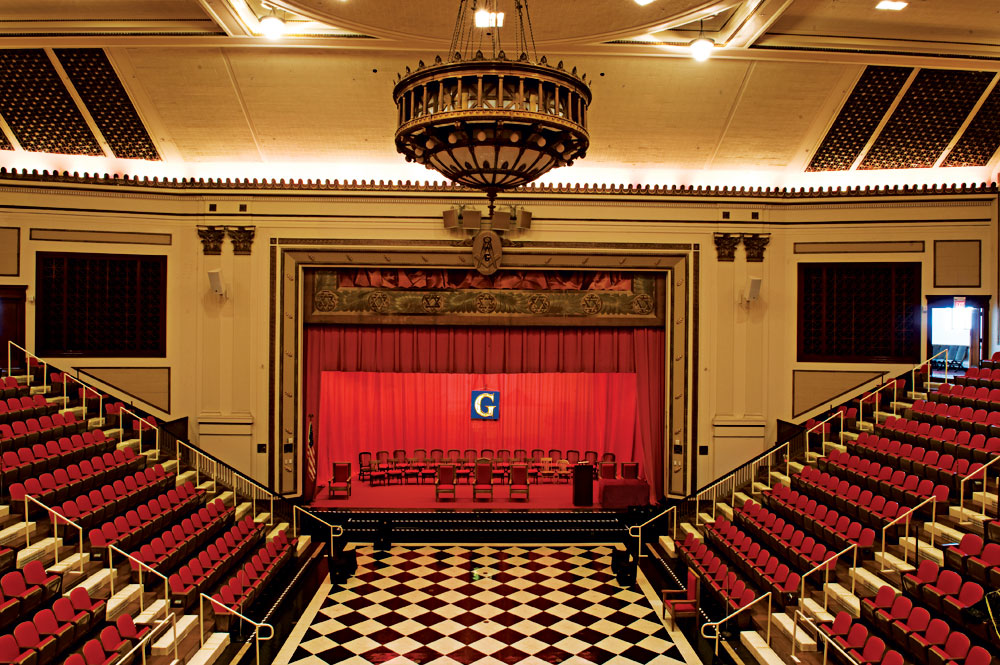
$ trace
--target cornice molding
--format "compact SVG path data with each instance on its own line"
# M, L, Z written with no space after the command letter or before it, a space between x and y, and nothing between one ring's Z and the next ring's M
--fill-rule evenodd
M98 174L20 170L1 167L0 181L76 184L93 186L136 187L163 190L206 190L228 192L250 191L323 192L383 192L480 194L480 192L448 183L384 181L295 180L205 179L197 178L165 179L112 174ZM877 197L976 194L998 194L997 183L984 183L974 184L907 185L824 188L771 188L753 187L617 185L613 184L557 185L534 184L512 190L511 194L621 195L661 197L749 198L756 199L808 199L850 197Z

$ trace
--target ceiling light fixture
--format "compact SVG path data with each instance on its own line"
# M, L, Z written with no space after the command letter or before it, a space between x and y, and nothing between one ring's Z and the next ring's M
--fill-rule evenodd
M634 0L636 4L640 5L641 6L645 6L652 3L655 0Z
M591 98L589 82L574 69L567 71L560 60L555 67L537 56L527 0L513 0L515 22L505 30L476 31L473 17L484 4L487 12L496 14L498 0L460 0L457 19L446 60L439 56L428 66L421 60L414 72L407 66L405 75L398 77L392 94L398 111L398 127L395 134L396 149L409 161L419 163L452 181L486 193L492 218L497 194L532 182L555 167L568 165L585 156L589 145L587 113Z
M270 13L259 20L259 26L261 33L266 39L276 40L284 36L287 27L285 22L281 17L277 16L275 8L270 5Z
M504 12L492 12L486 9L480 9L475 12L475 26L478 28L503 27L504 17Z
M689 44L690 51L692 56L696 61L703 62L709 59L712 53L714 46L714 41L704 36L703 19L700 24L699 36Z
M898 11L904 9L908 4L908 2L900 0L882 0L876 5L876 9L885 10L891 10Z

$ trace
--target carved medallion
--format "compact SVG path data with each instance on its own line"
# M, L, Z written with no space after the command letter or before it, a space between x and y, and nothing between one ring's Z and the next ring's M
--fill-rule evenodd
M473 260L476 270L482 274L487 275L493 274L499 269L502 256L502 243L500 237L496 232L489 230L482 230L475 237L473 243Z
M532 294L528 300L528 310L534 314L542 314L548 312L551 305L550 298L545 294Z
M652 312L653 308L653 300L648 294L640 294L634 298L631 305L632 311L638 314L648 314Z
M583 296L581 300L581 306L584 312L589 315L594 315L600 312L603 308L603 302L598 294L590 293Z
M315 293L314 300L314 306L317 311L328 312L335 310L339 301L339 296L335 291L329 290L322 290Z
M424 294L421 298L421 305L423 310L428 313L435 313L441 310L444 305L444 300L442 294Z
M368 304L371 310L378 313L383 313L389 309L390 302L390 298L387 292L383 291L375 291L368 296Z
M489 293L483 293L477 294L475 301L475 306L478 313L488 314L496 312L499 306L499 302L495 296Z

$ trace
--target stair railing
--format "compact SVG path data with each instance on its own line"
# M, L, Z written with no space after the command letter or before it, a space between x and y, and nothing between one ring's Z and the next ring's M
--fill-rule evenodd
M25 354L25 369L27 376L26 385L31 386L32 374L31 369L29 365L28 358L33 358L39 362L43 368L43 386L46 393L48 388L48 363L28 350L12 341L8 341L8 353L7 376L12 376L12 349L16 348Z
M73 526L79 531L79 573L83 573L83 528L75 522L64 515L59 511L48 506L32 496L25 494L24 501L25 531L25 548L30 547L30 537L31 529L29 517L29 502L36 504L50 514L50 521L53 526L54 551L55 553L54 564L59 564L59 550L58 527L60 521ZM51 518L53 514L57 519Z
M103 417L103 393L88 385L76 377L70 374L63 372L63 395L64 401L63 408L69 408L69 401L67 385L69 380L74 381L84 388L84 397L81 399L83 411L83 421L87 423L87 401L88 393L93 392L99 399L99 404L98 417Z
M946 346L944 349L924 360L910 370L911 376L911 385L913 390L917 392L916 374L922 367L927 366L928 374L928 384L929 384L932 372L931 361L936 359L942 355L945 357L945 368L944 383L949 383L948 368L948 350ZM929 392L929 385L925 386L925 392Z
M758 603L766 599L768 601L767 620L766 642L770 647L771 637L772 592L767 592L746 605L742 606L719 621L706 623L701 626L701 636L706 639L715 639L714 652L718 656L719 643L721 632L719 626L747 610ZM715 635L710 635L706 634L705 630L710 627L715 627Z
M638 539L638 545L639 557L648 556L643 553L642 544L642 529L666 514L672 513L672 519L671 538L676 544L677 516L677 507L675 504L642 524L630 526L628 530L629 536Z
M125 424L124 413L132 416L135 420L144 424L155 431L157 458L158 462L164 460L161 454L160 441L161 443L160 429L155 422L150 421L122 405L119 410L119 415L120 425L123 431L122 436L124 440ZM139 441L139 451L142 452L142 438L143 432L142 427L137 425L137 430Z
M814 432L817 428L821 428L825 424L839 417L840 419L840 431L838 435L840 445L843 445L844 419L844 415L843 411L837 411L825 419L815 424L806 430L806 452L809 453L809 439L808 435ZM832 442L825 441L825 434L821 431L820 433L823 438L822 443L822 455L826 456L826 448L827 444Z
M316 515L304 509L298 505L293 505L293 536L298 538L299 534L299 522L298 515L300 511L305 516L310 517L328 527L330 531L330 549L329 553L333 556L334 550L334 538L343 536L344 532L343 527L329 523Z
M116 552L127 559L131 566L135 567L138 571L141 590L139 598L140 604L140 612L144 611L144 597L145 588L143 580L143 571L145 570L159 578L163 581L164 589L165 612L169 614L170 610L169 583L167 577L147 564L139 560L115 546L108 544L108 566L110 574L110 590L111 596L115 596L115 582L116 570L113 563L113 557L112 552Z
M905 519L906 523L903 542L904 564L908 559L908 545L906 544L909 537L909 529L912 517L917 510L930 503L932 507L932 522L936 520L936 506L937 502L936 497L930 496L903 514L898 516L888 523L882 528L882 546L881 573L894 572L893 568L885 568L886 552L887 530L894 525ZM915 537L915 562L919 554L919 533ZM934 547L934 538L935 532L931 529L931 541L930 546Z
M260 642L269 640L273 638L275 633L273 625L266 623L260 623L252 620L236 610L213 598L204 593L199 593L199 618L201 646L204 647L205 638L204 613L204 601L207 600L215 606L223 609L227 612L233 614L249 624L254 626L254 634L256 657L256 663L259 665L260 661ZM269 632L266 637L261 637L260 632L261 628L267 628Z
M802 575L800 586L800 602L804 602L806 598L805 586L808 576L822 569L824 570L824 578L823 589L824 603L823 608L825 611L828 607L830 562L833 562L834 569L839 557L853 550L853 568L857 568L857 545L853 544L843 550L831 556ZM851 593L854 594L856 584L855 575L852 573Z
M898 385L899 379L892 379L878 388L862 396L859 401L859 416L858 421L859 425L864 423L864 411L863 407L866 400L872 400L873 412L872 420L877 423L876 413L878 410L878 404L880 400L876 396L881 394L882 391L891 387L893 390L892 408L894 417L896 414L896 404L898 400Z
M970 480L978 480L977 476L981 476L983 481L982 510L981 514L985 519L988 494L988 468L1000 459L1000 455L994 455L988 462L974 471L969 473L960 480L959 488L961 521L960 525L967 525L972 523L972 520L966 519L966 513L964 507L965 487L965 483ZM998 486L998 505L1000 505L1000 486Z
M804 622L810 625L814 629L816 634L824 640L824 649L822 665L826 665L828 658L828 650L831 643L848 664L860 665L857 660L852 657L843 648L817 627L813 620L796 608L794 618L792 636L792 644L791 659L795 662L803 662L796 656L797 644L797 630L800 619Z
M139 640L133 648L115 661L114 665L124 665L127 663L134 663L133 658L138 650L141 654L141 662L145 665L147 661L145 645L152 643L152 640L156 637L161 628L166 628L168 623L173 630L173 639L174 663L179 663L178 656L178 650L176 626L176 615L169 612L167 617L157 622L157 623L146 636Z

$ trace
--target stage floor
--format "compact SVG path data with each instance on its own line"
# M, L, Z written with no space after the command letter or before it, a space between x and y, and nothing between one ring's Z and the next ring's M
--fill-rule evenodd
M561 510L590 511L602 510L597 502L597 483L594 484L594 504L589 506L573 506L573 487L571 483L543 483L530 485L528 501L518 498L509 501L509 485L494 485L493 500L480 499L472 501L472 484L457 484L455 499L435 500L435 487L432 483L418 484L401 484L371 486L367 483L353 479L351 497L329 499L325 487L317 489L317 497L310 503L311 507L323 509L411 511L416 510L468 511L483 510L517 510L544 511Z

